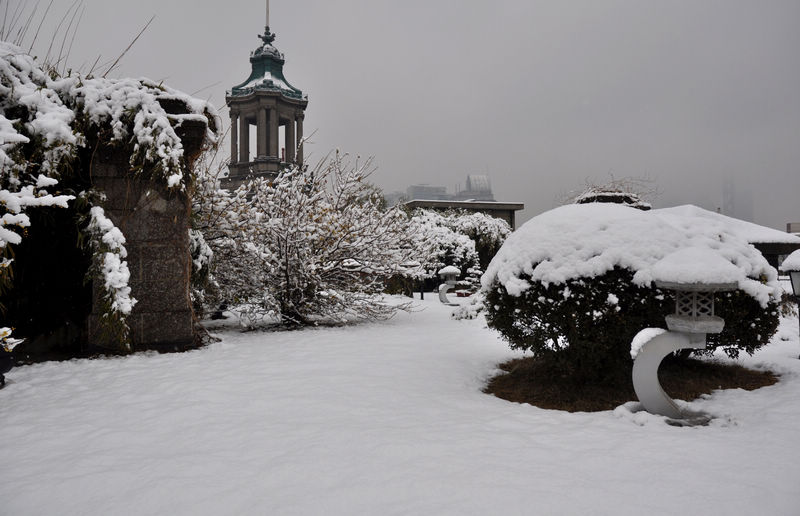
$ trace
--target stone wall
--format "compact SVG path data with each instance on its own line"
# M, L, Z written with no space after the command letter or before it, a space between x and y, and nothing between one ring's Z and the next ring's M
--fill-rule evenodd
M114 149L101 149L95 157L91 171L93 184L97 190L104 192L107 198L103 206L106 214L125 236L130 280L131 294L137 301L128 320L134 350L153 349L164 351L187 349L196 342L193 312L190 297L191 260L189 247L188 230L190 226L190 199L186 193L169 191L161 180L152 180L146 172L136 176L130 172L129 155ZM206 127L202 122L185 122L177 129L190 167L201 150ZM103 290L97 284L94 289L95 299L88 326L88 339L91 347L115 349L119 346L104 340L99 319L101 315L98 299ZM181 112L179 106L163 106L172 113Z

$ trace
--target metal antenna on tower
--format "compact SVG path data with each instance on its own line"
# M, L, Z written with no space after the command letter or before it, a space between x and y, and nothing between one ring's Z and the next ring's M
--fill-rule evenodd
M269 4L269 0L266 0L266 26L269 27L269 20L270 16L269 15L270 9Z

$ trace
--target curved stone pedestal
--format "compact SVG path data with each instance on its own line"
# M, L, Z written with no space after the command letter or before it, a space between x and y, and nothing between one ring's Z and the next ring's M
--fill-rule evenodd
M438 290L440 302L449 306L461 306L457 303L454 303L449 300L447 296L446 292L455 286L447 283L444 283L440 285Z
M632 376L634 389L644 409L651 413L660 415L675 419L683 419L688 416L698 416L694 414L683 414L678 406L663 390L658 379L658 369L661 362L670 353L683 349L705 349L705 334L693 335L684 333L668 331L653 338L642 347L634 362Z

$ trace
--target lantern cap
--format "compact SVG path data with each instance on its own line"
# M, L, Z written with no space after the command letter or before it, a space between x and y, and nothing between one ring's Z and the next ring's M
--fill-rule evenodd
M462 272L461 271L460 269L454 266L450 265L445 267L438 271L439 276L450 275L458 275Z
M746 280L747 276L744 270L732 263L716 250L706 247L686 247L669 254L653 264L651 271L652 277L658 287L676 290L695 291L708 291L735 290L740 281Z

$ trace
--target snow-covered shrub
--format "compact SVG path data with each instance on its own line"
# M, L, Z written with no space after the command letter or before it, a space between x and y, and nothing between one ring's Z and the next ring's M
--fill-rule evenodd
M506 221L480 212L468 212L464 210L454 210L444 213L444 224L455 231L465 235L472 239L475 245L475 249L478 254L480 268L485 270L491 260L511 233L511 227Z
M272 301L258 302L265 297L270 300L269 288L265 290L266 272L270 266L272 255L268 249L259 248L253 241L253 237L258 231L264 215L257 212L253 200L253 183L245 183L232 192L220 186L226 163L216 163L216 146L205 155L204 163L199 166L192 196L192 227L191 234L193 264L192 277L192 298L196 313L201 316L208 308L216 309L221 303L231 303L243 308L255 303L262 306L253 313L255 319L270 314L268 307L273 305Z
M462 272L466 272L469 267L485 268L510 234L512 230L506 221L478 212L468 212L464 210L450 210L444 213L425 209L418 209L412 215L412 223L419 226L418 231L427 240L432 241L435 255L440 263L444 261L462 268ZM468 237L473 243L468 243L464 236Z
M484 311L485 305L485 295L482 291L478 291L475 295L471 296L468 302L459 305L459 307L455 309L451 315L455 320L475 319L478 315Z
M675 309L671 293L653 285L653 268L661 259L681 249L697 247L713 250L736 267L738 291L717 294L716 313L727 321L723 334L708 336L709 348L721 347L733 358L741 351L751 353L767 343L777 329L779 292L776 273L759 253L723 218L715 219L679 214L665 210L642 211L614 204L565 205L532 219L510 237L492 262L482 280L488 324L500 332L513 348L533 351L535 355L547 357L567 374L599 381L628 381L631 366L630 343L638 331L648 327L665 327L664 316Z
M274 316L289 324L306 324L315 320L344 321L353 318L384 318L392 315L398 307L383 301L384 281L411 261L415 247L406 216L398 209L382 210L380 195L366 181L370 162L351 164L346 156L338 153L312 170L294 168L284 171L273 181L259 179L246 183L233 193L220 190L213 180L201 181L195 196L195 213L203 223L204 236L214 253L213 273L219 288L218 299L241 305L250 318Z
M511 232L510 226L505 221L480 213L474 213L461 210L451 210L444 213L426 209L417 209L412 214L409 224L412 232L416 235L417 247L415 254L417 267L402 271L400 276L393 279L394 284L403 285L403 290L409 290L407 283L427 280L431 282L437 279L436 273L443 267L453 265L461 270L460 279L456 289L465 292L474 292L479 289L482 270L489 262Z
M451 217L432 210L419 209L414 212L409 223L410 229L416 236L417 246L417 259L421 265L421 276L425 278L435 278L438 271L446 266L454 266L461 270L461 277L466 278L470 276L476 279L480 277L479 257L476 248L475 241L464 233L454 229Z
M127 252L125 245L125 238L122 233L105 214L103 208L95 206L90 209L90 219L86 229L90 244L94 252L94 261L89 272L91 277L98 278L103 290L101 298L103 315L104 341L119 347L119 351L130 351L129 330L126 320L137 301L131 295L131 289L129 285L130 273L126 260Z

